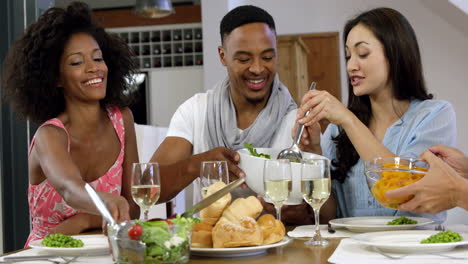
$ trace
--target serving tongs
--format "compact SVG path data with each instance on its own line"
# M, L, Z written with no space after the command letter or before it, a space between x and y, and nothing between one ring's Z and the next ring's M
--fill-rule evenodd
M277 159L286 159L291 161L289 162L296 162L300 163L302 159L302 155L299 147L299 143L304 129L304 125L303 124L299 124L296 133L292 146L283 150L278 154ZM316 82L312 82L309 88L309 90L314 90L316 86ZM304 117L307 117L310 111L310 110L305 113Z
M202 200L186 211L182 214L182 217L191 217L196 213L210 205L218 200L235 189L240 186L245 182L245 178L240 178L236 180L225 186L221 189L210 195Z
M109 241L114 259L118 261L121 254L120 249L124 249L129 250L135 253L134 256L142 259L137 260L144 262L144 251L146 248L146 244L138 240L134 240L128 239L127 234L128 230L136 223L133 221L125 221L121 223L116 223L111 214L107 208L104 203L96 192L90 185L86 183L85 188L88 193L93 201L95 205L103 217L108 223L107 230Z

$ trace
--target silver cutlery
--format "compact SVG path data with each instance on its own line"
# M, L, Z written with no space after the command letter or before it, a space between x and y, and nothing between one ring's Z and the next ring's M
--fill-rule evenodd
M371 247L374 251L390 259L402 259L410 255L416 255L414 254L408 254L396 255L387 253L380 250L376 247L374 246L372 247ZM460 257L456 256L448 255L437 253L427 253L425 254L431 255L443 257L451 259L461 260L468 259L468 257Z
M0 262L1 263L10 263L21 262L34 261L41 260L49 262L56 264L66 264L70 263L78 258L79 256L70 257L70 258L61 257L54 255L44 255L40 256L8 256L4 257L4 262ZM56 260L51 260L54 259L58 259L56 258L60 258L64 260L64 262Z
M294 141L291 147L284 149L278 154L277 159L287 159L291 161L289 162L301 162L302 158L302 155L298 145L300 145L299 144L304 127L304 125L300 124L297 129ZM316 82L312 82L310 87L309 90L314 90L316 86ZM309 112L308 110L304 116L304 117L308 116Z

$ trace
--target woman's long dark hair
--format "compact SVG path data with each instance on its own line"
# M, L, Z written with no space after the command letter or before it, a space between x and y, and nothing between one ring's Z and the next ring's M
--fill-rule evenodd
M356 25L363 25L370 30L383 45L385 56L389 64L389 80L392 84L392 92L395 99L400 100L405 100L418 99L422 100L431 99L432 95L428 93L425 84L419 48L416 36L414 31L410 24L404 16L396 10L388 8L377 8L365 12L350 20L345 24L343 36L345 44L349 33ZM356 164L360 157L344 130L340 126L339 135L333 138L336 145L336 158L331 162L335 168L332 172L332 178L344 182L347 176L348 171ZM354 95L352 87L348 79L348 89L349 93L348 102L348 109L352 112L368 127L372 114L370 99L368 95L358 96Z
M127 106L132 103L133 95L126 92L131 89L127 80L136 70L136 66L129 48L123 40L116 36L108 33L94 21L90 9L86 4L79 2L73 2L66 8L52 7L39 17L37 22L30 25L20 39L17 40L11 48L5 62L5 68L3 78L4 83L5 99L11 102L17 114L23 118L28 118L35 123L41 123L62 113L65 109L65 102L63 89L56 87L59 76L60 59L68 39L75 33L86 33L93 37L99 45L108 69L106 97L100 101L102 106L115 105L121 107Z

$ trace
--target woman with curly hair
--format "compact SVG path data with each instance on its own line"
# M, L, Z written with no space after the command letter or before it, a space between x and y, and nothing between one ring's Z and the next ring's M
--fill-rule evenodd
M424 79L419 48L415 32L405 17L397 11L389 8L376 8L362 13L347 22L344 28L345 53L349 85L348 107L344 106L340 101L325 91L309 91L303 98L297 117L301 117L310 109L309 116L298 120L307 126L301 146L313 152L321 153L332 160L333 167L332 176L334 180L332 186L333 195L337 203L337 217L407 215L412 213L382 207L373 197L367 186L363 161L378 157L404 156L417 158L423 151L435 144L454 146L456 138L456 122L454 110L449 102L438 100L432 100L432 95L427 92ZM317 122L324 119L331 122L320 139ZM446 219L446 212L424 215L440 223Z
M135 68L129 49L121 39L107 33L93 21L88 6L82 3L76 2L65 8L50 8L33 24L29 26L23 36L15 42L6 60L4 76L4 85L6 98L11 101L18 115L41 124L30 145L28 165L29 169L29 181L28 198L33 227L26 244L52 233L77 234L88 229L101 227L102 220L84 188L86 182L95 188L117 220L126 220L139 217L139 208L133 201L131 195L131 164L138 161L134 124L132 114L128 107L130 97L126 91L129 87L126 80Z

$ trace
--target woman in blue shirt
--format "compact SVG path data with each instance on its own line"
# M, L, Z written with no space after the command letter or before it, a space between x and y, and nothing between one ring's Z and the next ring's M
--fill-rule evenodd
M309 116L298 120L307 127L303 136L301 149L323 154L332 160L333 194L337 204L337 217L404 215L413 215L411 213L382 207L373 197L366 184L363 161L378 157L404 156L416 157L426 149L435 144L455 145L456 135L456 125L454 109L447 101L432 100L432 95L427 92L424 79L419 49L415 33L411 26L404 16L397 11L389 8L378 8L363 13L347 22L344 29L345 53L349 87L348 107L344 106L340 101L325 91L310 91L303 97L297 117L303 116L306 111L310 110ZM444 222L447 213L443 212L438 214L419 214L433 219L437 222ZM332 123L320 138L318 121L325 119Z

